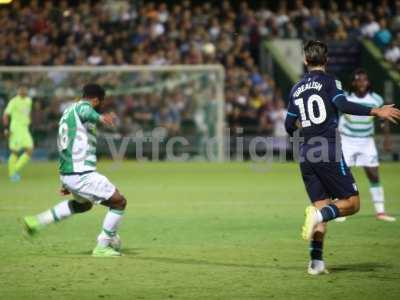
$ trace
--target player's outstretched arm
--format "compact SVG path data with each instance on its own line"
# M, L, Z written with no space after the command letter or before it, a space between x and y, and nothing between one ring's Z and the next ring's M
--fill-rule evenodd
M354 115L367 116L371 115L371 108L363 105L348 101L346 97L342 94L340 94L335 97L332 100L334 104L340 112L347 114Z
M372 108L371 111L370 115L375 116L380 118L397 124L400 119L400 110L394 107L394 103L390 105L385 105L381 107L377 108Z
M378 117L382 119L390 121L397 124L397 120L400 120L400 110L394 107L394 104L389 105L385 105L379 108L370 108L366 106L355 103L348 101L344 95L339 95L333 99L334 104L335 104L339 111L347 114L356 115L367 116L369 115Z

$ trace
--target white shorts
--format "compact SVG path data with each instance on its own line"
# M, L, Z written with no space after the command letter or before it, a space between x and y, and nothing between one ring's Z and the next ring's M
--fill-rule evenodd
M116 188L106 177L96 172L92 172L87 174L79 175L61 175L60 179L64 187L73 195L75 200L82 202L89 201L93 203L98 204L106 200L110 199L115 192Z
M363 138L349 137L341 134L342 149L345 160L348 166L365 167L375 167L379 166L378 153L376 148L375 141L373 137Z

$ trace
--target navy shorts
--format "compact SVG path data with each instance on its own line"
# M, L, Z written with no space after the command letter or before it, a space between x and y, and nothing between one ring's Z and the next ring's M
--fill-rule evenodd
M354 179L350 169L346 164L340 149L338 155L336 155L336 146L334 143L330 144L324 157L320 156L320 159L317 159L319 153L313 146L305 145L302 146L300 154L300 168L305 186L310 199L313 202L330 198L333 199L344 199L358 194L358 190ZM312 151L313 156L310 160L310 151Z

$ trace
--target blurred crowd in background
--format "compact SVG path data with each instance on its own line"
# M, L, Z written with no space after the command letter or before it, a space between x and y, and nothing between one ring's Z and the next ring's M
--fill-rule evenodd
M247 2L216 1L212 2L190 1L174 1L169 4L145 1L14 1L0 10L0 43L8 46L0 48L0 65L161 65L184 64L210 64L221 63L225 68L226 74L225 89L227 122L231 128L244 127L246 132L284 135L282 124L285 114L285 105L279 89L271 76L259 69L260 46L264 40L274 38L298 38L305 40L317 38L323 40L353 40L366 37L374 41L382 50L386 59L392 63L400 66L400 1L389 2L382 0L377 7L368 2L356 5L351 1L345 1L340 7L333 1L326 2L322 8L319 1L307 2L307 7L302 0L290 1L278 1L270 6L264 4L253 7ZM156 110L151 108L148 101L140 97L124 97L118 100L119 111L123 117L122 127L127 128L127 132L145 119L154 120L161 117L170 120L168 127L172 133L179 133L184 107L189 102L184 93L175 92ZM62 100L47 103L36 101L34 108L33 130L40 125L42 130L53 130L64 105ZM46 126L34 120L46 120Z

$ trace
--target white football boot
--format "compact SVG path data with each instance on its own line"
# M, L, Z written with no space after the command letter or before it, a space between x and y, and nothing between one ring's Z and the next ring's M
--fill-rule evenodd
M308 270L308 274L312 275L316 275L329 274L328 270L326 269L325 264L323 260L311 260L309 263Z
M345 217L337 217L339 218L335 218L334 221L339 223L344 222L345 222L347 218Z
M380 213L376 214L376 219L379 220L389 222L395 222L396 220L396 218L386 214L387 213Z

